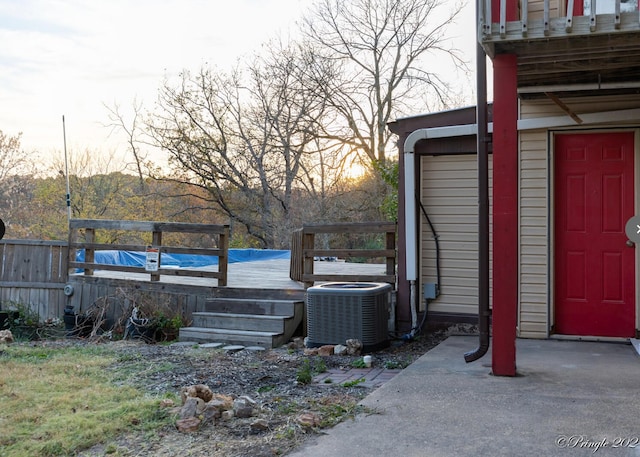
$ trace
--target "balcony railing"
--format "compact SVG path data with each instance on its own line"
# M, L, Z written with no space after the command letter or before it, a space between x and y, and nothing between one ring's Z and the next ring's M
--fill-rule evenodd
M640 31L640 19L637 0L566 0L566 5L560 0L554 1L552 6L551 0L500 0L499 5L498 17L492 17L492 0L480 0L479 24L480 42L500 40L518 37L527 38L558 36L574 33L609 33L613 31ZM509 21L507 12L512 3L518 5L518 18L514 21ZM574 3L584 1L582 6L583 14L579 16L574 15Z
M542 93L553 88L563 91L582 86L591 87L593 91L608 90L635 90L639 85L637 76L640 72L640 17L637 0L479 0L478 32L480 45L491 59L501 54L517 55L517 78L519 91Z

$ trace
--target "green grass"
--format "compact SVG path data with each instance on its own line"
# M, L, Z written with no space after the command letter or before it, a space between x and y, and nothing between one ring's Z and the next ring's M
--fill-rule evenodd
M311 383L315 375L323 373L327 371L326 363L322 358L316 358L313 363L308 359L304 359L301 364L296 374L296 381L300 384L306 385Z
M343 387L354 387L365 382L366 381L365 378L359 378L351 381L347 381L342 384Z
M2 376L0 380L0 407L2 411L0 418L0 447L3 457L21 457L25 456L44 457L68 456L101 442L105 442L126 430L151 430L169 422L167 411L159 409L160 398L149 396L123 382L115 384L111 371L105 368L116 361L116 355L101 347L46 348L15 345L0 348L0 364L2 368Z

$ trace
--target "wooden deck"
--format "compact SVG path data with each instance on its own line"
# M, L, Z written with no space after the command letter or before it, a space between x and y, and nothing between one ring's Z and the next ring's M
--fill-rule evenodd
M200 322L199 326L182 327L179 338L191 341L214 341L245 345L249 342L271 348L285 343L304 320L304 306L299 305L305 301L305 284L289 278L290 259L277 259L260 261L232 263L228 265L227 286L217 286L218 279L176 274L162 275L152 282L150 273L139 273L94 269L92 276L81 273L69 275L69 284L73 291L68 302L76 312L85 312L96 304L104 305L106 321L114 322L122 316L132 304L143 300L147 303L155 301L170 306L190 321ZM314 261L314 272L339 277L344 282L348 281L361 282L357 278L367 275L384 275L386 264L349 263L342 261ZM265 309L272 310L280 302L288 302L297 310L290 316L279 316L284 321L292 320L292 324L286 324L285 332L272 334L263 331L267 324L255 323L255 329L246 328L252 320L268 318L271 311L256 313L254 309L264 302ZM210 321L215 327L201 326ZM215 271L217 267L213 266L209 271ZM216 306L225 310L216 311Z

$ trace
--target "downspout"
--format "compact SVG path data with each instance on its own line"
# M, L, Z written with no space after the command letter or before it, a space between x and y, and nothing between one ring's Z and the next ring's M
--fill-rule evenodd
M478 262L479 279L478 298L478 308L479 346L474 350L464 354L465 361L469 363L479 359L488 352L490 341L490 319L491 313L489 305L489 210L488 161L488 139L487 106L486 57L485 53L478 40L476 49L477 69L477 106L476 110L477 122L477 152L478 174ZM480 18L477 16L477 24Z

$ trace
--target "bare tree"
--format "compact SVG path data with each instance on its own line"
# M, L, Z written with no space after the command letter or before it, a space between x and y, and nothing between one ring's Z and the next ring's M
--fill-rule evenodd
M318 89L310 90L308 82L304 81L309 57L301 48L274 41L264 46L265 53L255 57L244 72L238 67L227 73L204 67L195 76L186 71L177 85L165 83L161 90L158 108L148 120L148 131L158 146L168 152L173 170L172 179L194 185L206 190L207 204L214 204L234 221L243 225L262 247L280 247L289 244L290 228L298 222L291 219L291 206L294 187L315 166L313 157L317 152L316 127L324 115L325 101Z
M23 211L28 207L29 199L33 189L29 177L37 173L35 163L32 159L33 154L22 149L21 144L22 133L13 136L6 134L0 130L0 217L6 225L8 235L14 237L21 234L16 233L16 224L21 217Z
M327 62L333 69L328 79L319 80L318 75L310 74L315 87L320 87L331 109L335 110L336 122L324 126L324 137L342 142L349 146L352 155L361 155L365 165L384 166L390 138L386 125L397 116L405 114L412 100L423 100L426 92L435 97L441 107L449 105L449 88L446 81L438 72L443 66L443 59L448 59L457 67L465 65L444 34L461 10L461 5L439 0L319 0L303 22L302 32L307 40L307 46L315 52L317 60Z
M22 133L12 136L6 134L0 130L0 181L5 180L8 176L23 174L32 171L33 163L30 159L32 154L26 151L21 148L21 139Z
M145 186L145 169L148 156L141 147L143 131L142 130L142 104L134 99L132 106L132 116L130 122L127 122L120 106L114 103L111 107L104 105L107 110L110 123L107 126L111 128L112 133L117 130L125 134L128 147L133 155L134 163L134 167L139 179L140 191L144 190Z

